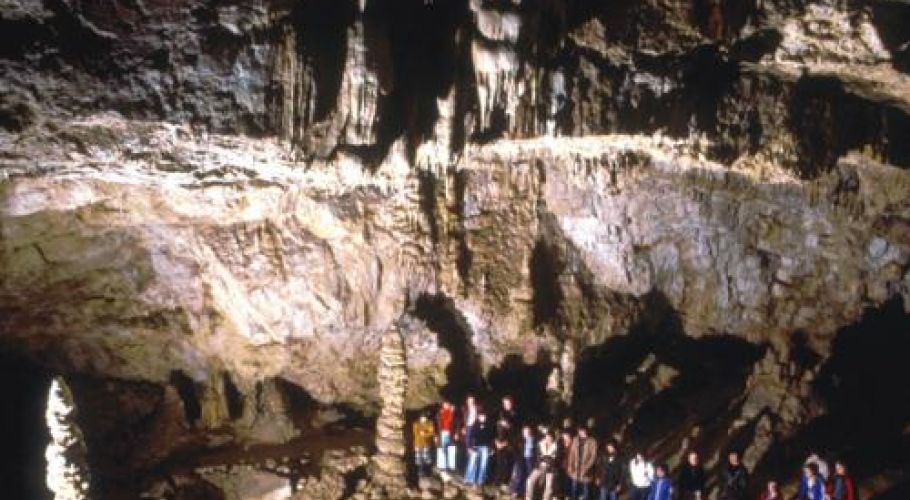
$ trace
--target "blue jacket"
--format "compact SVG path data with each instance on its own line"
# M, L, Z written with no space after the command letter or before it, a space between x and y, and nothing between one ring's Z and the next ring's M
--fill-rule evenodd
M816 476L815 481L811 488L808 483L808 479L804 474L800 480L798 495L798 500L824 500L825 494L824 479L819 475Z
M654 480L648 492L647 500L671 500L673 493L672 481L667 477L662 477Z

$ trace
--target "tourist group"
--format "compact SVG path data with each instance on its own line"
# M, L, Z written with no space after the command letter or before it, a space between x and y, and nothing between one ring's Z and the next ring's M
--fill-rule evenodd
M592 434L592 422L576 426L569 418L553 426L541 425L533 426L521 420L513 399L506 395L495 412L487 412L472 395L458 409L451 401L443 400L437 411L421 414L412 424L412 442L414 460L419 477L429 477L435 470L444 481L461 480L470 488L495 487L515 498L554 500L560 499L581 500L707 500L709 478L697 452L689 451L683 464L672 475L666 464L653 463L639 450L621 450L617 442L609 440L601 442ZM852 500L856 499L854 486L844 463L836 461L832 476L826 463L813 453L806 461L796 500ZM745 500L750 489L749 475L737 452L731 452L716 484L719 500ZM758 500L783 500L776 481L771 481L761 489Z

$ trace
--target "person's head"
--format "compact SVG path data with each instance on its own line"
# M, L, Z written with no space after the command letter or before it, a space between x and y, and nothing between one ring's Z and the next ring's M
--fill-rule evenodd
M655 467L655 473L656 477L661 478L666 476L666 469L664 465L662 464L657 464Z
M466 398L466 405L471 408L476 407L476 402L475 398L472 394L468 394Z
M618 452L617 451L616 443L611 440L606 442L605 448L609 456L610 455L614 455Z
M565 431L564 431L560 433L560 438L562 442L566 445L567 445L571 442L573 437L571 432Z
M477 418L479 422L486 422L487 418L486 413L482 411L481 411L477 413Z
M644 459L643 453L640 451L636 451L634 455L634 460L638 461L639 462L643 461Z
M688 453L687 460L688 464L694 467L695 466L699 465L699 456L697 452L692 451Z
M543 441L547 443L547 444L551 444L555 441L555 437L553 433L549 431L547 431L543 433Z
M502 408L507 411L511 411L514 407L514 402L511 396L506 396L502 398Z
M767 489L770 493L777 494L779 490L779 487L777 481L772 480L770 481L769 481L767 485Z
M500 418L497 423L498 426L503 428L508 429L512 426L507 418Z
M738 452L734 451L729 453L728 457L728 461L729 465L734 466L738 466L740 463L740 456Z
M425 414L421 414L419 418L421 422L425 422L428 421L428 415L424 413Z
M571 430L574 424L574 423L571 417L565 417L562 421L562 429L567 430Z
M446 409L450 409L452 408L452 404L450 400L446 399L443 399L441 406Z
M529 438L533 438L533 431L531 427L531 426L526 425L522 427L522 436L527 439Z
M588 427L589 431L596 428L596 419L593 417L589 417L586 421L585 425Z
M582 426L578 428L578 436L582 439L587 439L589 436L589 431L587 427L586 426Z
M808 464L804 467L804 471L807 477L815 477L819 474L819 469L817 464L813 462Z
M838 475L842 476L847 474L847 465L841 460L837 460L835 463L835 473Z

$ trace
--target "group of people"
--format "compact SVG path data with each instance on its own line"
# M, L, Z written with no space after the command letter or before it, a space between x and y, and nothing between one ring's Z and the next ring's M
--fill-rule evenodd
M521 420L512 397L504 396L495 412L487 412L472 395L458 408L449 400L443 400L437 412L420 415L413 423L413 455L418 476L429 476L435 470L446 480L463 471L464 484L473 487L491 485L511 494L514 499L619 500L620 496L633 500L706 500L708 477L697 452L688 453L674 480L665 464L651 462L639 451L631 453L631 459L623 458L616 441L601 442L593 435L592 422L577 426L568 418L553 426L533 426ZM807 460L797 500L856 500L854 487L844 463L836 462L834 475L829 478L827 465L814 454ZM739 453L731 452L719 478L720 500L745 500L749 485L748 470L741 464ZM782 500L777 483L772 480L760 495L759 500Z

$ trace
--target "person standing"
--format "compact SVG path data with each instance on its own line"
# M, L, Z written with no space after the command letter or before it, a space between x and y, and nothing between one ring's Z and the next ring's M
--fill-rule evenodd
M577 435L572 441L568 451L567 472L570 481L569 498L573 500L588 500L590 496L591 484L593 480L593 474L597 456L597 444L595 439L589 435L589 430L583 426L578 429Z
M437 427L438 431L437 446L437 469L442 473L454 472L457 467L457 452L458 426L456 410L450 401L444 399L437 414Z
M829 477L830 471L828 463L815 451L810 451L809 455L804 463L804 467L814 463L817 467L818 473L821 477L823 481L827 481Z
M557 451L557 469L554 495L561 500L569 496L570 490L570 483L568 471L569 450L574 438L574 429L563 429L560 434Z
M533 430L530 426L526 425L522 427L520 445L520 457L515 461L510 486L510 491L514 499L524 497L525 492L526 482L534 467L535 453L536 444Z
M813 462L807 464L804 468L804 473L801 479L797 496L798 500L825 500L825 482L819 472L819 468L817 464Z
M477 487L481 486L486 482L491 448L494 440L494 431L493 427L487 420L486 414L479 410L474 427L472 441L473 446L472 450L469 454L470 457L465 476L465 483Z
M631 485L629 500L646 500L654 478L654 469L652 464L646 460L641 452L637 452L629 464L629 477Z
M501 405L497 421L500 422L507 422L510 428L513 432L517 430L520 422L517 410L512 396L506 395L501 399Z
M469 465L472 461L477 459L473 456L475 448L474 441L475 428L478 418L479 409L474 396L469 394L466 398L460 413L463 425L460 431L462 435L462 441L467 459ZM467 476L467 469L465 473Z
M721 492L719 498L721 500L744 500L748 484L748 472L741 463L739 452L729 452L727 465L723 472L721 479Z
M666 466L659 464L655 467L655 478L647 494L647 500L673 500L673 489L672 482L667 473Z
M848 472L846 464L843 461L839 460L835 462L835 473L829 483L830 495L831 500L856 500L855 490L853 481Z
M599 500L618 500L621 489L623 475L622 464L618 456L616 444L612 441L608 441L605 446L605 452L598 457L596 469L596 483L600 491Z
M698 453L691 451L687 456L687 461L681 468L679 473L677 485L680 493L680 500L701 500L705 495L706 477L704 467L701 465Z
M429 419L428 415L424 414L419 417L412 425L414 456L415 463L419 477L428 477L432 463L432 451L435 435L435 428L433 422Z
M514 451L511 425L505 418L501 418L497 423L495 430L495 436L493 445L493 467L492 480L493 484L504 491L508 491L509 482L512 474L514 461Z
M537 465L530 475L527 480L525 491L525 496L526 500L533 500L540 480L544 482L543 500L551 500L553 496L556 468L557 450L558 446L555 437L550 431L546 431L539 444Z

